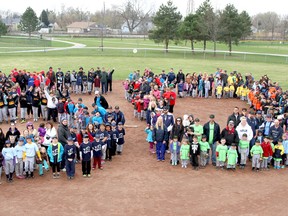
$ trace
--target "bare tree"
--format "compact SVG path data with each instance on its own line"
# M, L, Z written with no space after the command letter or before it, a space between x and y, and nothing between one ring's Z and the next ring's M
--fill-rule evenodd
M286 39L286 35L288 32L288 15L286 15L281 18L280 27L279 26L282 37L282 40L285 41Z
M145 10L147 3L145 0L128 0L122 5L117 7L117 11L121 17L122 17L126 24L128 29L129 29L130 34L132 34L135 28L136 28L149 17L152 11L152 5L149 9Z
M265 13L260 13L256 15L253 19L253 25L258 28L257 29L261 31L261 30L267 33L271 33L271 37L273 41L274 39L275 33L280 23L280 19L278 14L274 12L267 12Z

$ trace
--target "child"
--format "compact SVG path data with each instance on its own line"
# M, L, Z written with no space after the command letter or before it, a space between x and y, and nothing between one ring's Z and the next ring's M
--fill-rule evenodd
M4 158L1 150L0 155L0 186L2 184L1 180L2 176L2 169Z
M41 159L42 159L39 163L38 161L39 176L43 176L44 172L43 174L43 166L44 164L44 168L48 173L49 169L48 160L48 156L46 152L46 148L45 147L41 147L40 150Z
M25 147L23 146L24 142L24 138L22 137L20 137L18 141L18 143L15 147L14 149L15 151L16 161L15 168L16 178L20 179L24 179L25 177L23 175L23 155L25 151Z
M92 143L93 157L93 164L92 169L95 169L97 164L98 164L98 168L102 170L103 168L103 166L101 164L102 151L102 147L104 144L100 139L100 135L98 134L95 135L95 139Z
M55 137L52 137L52 142L49 146L47 150L47 153L49 157L51 166L52 166L53 178L53 179L60 178L60 165L62 160L62 156L64 152L64 149L62 145L58 140L57 136L53 136Z
M218 85L216 88L216 93L217 99L221 99L222 93L223 88L222 85Z
M227 151L228 149L226 144L226 140L227 139L223 138L220 140L220 144L217 145L216 150L216 158L217 156L216 167L218 169L222 169L222 170L224 169L224 165L226 160Z
M258 172L260 168L260 162L262 159L263 154L263 150L261 146L260 145L260 141L258 140L256 140L255 145L251 148L250 152L252 157L252 171L254 171L256 166L256 171Z
M125 142L124 138L125 134L125 130L123 126L123 124L124 123L120 122L118 124L118 131L119 135L118 139L117 148L116 150L118 155L121 155L123 150L123 146Z
M247 139L247 135L245 132L242 136L242 137L239 142L239 151L241 160L240 163L240 168L243 169L244 169L246 165L247 155L249 151L249 141Z
M227 170L233 169L231 170L235 171L236 169L236 165L238 158L238 156L236 148L236 144L234 143L233 143L227 153Z
M75 147L73 137L69 136L67 140L68 142L68 143L64 148L64 153L66 160L66 172L68 180L70 180L74 178L75 174L75 170L76 152L76 145Z
M108 134L106 143L107 143L106 155L106 159L109 159L107 160L112 161L113 152L112 143L112 136L111 125L110 123L106 123L105 126L105 130L107 131L107 135Z
M207 143L207 139L206 135L202 135L202 138L200 142L199 141L200 147L200 168L205 168L207 163L207 160L209 153L210 146L208 142Z
M188 141L187 139L183 139L182 142L180 149L180 157L182 164L182 168L187 168L189 158L190 150L190 146L188 145ZM176 163L175 165L177 165L177 160Z
M9 183L13 182L14 162L14 159L15 155L14 148L11 147L11 143L8 139L7 141L6 139L4 147L2 150L2 154L4 158L5 164L5 172L8 184Z
M83 137L83 142L80 146L80 159L82 162L82 170L83 176L84 178L89 177L90 179L91 175L91 162L92 150L92 146L90 142L89 143L89 138L87 134L84 134Z
M153 125L150 125L149 127L149 123L145 129L145 131L147 135L146 141L149 143L149 149L150 153L155 153L154 149L153 151L154 147L154 144L152 135L153 133L154 128Z
M230 85L229 86L229 95L230 93L229 97L232 98L234 97L235 88L233 84L232 84Z
M25 164L25 170L26 174L25 178L27 179L31 177L32 178L34 178L34 166L36 153L40 161L42 160L41 157L39 149L36 143L32 142L33 135L28 135L26 138L27 143L25 145L25 150L23 160L24 158ZM30 171L30 175L29 173Z
M191 163L194 170L198 170L199 169L199 165L198 158L200 155L200 146L198 142L198 137L195 135L194 134L193 141L190 146L190 151Z
M46 133L45 124L43 123L42 122L39 126L38 131L41 142L41 145L44 141L44 137Z
M263 150L263 159L261 165L261 169L264 170L268 170L268 161L269 157L273 156L273 152L272 147L269 141L269 137L265 135L264 140L261 144L261 146Z
M283 140L282 144L284 148L284 152L286 156L286 160L285 165L288 166L288 138L286 134L283 134L282 138ZM283 164L284 166L284 163Z
M281 168L280 164L282 161L282 156L284 153L284 148L282 144L282 141L279 140L277 144L275 144L274 151L274 157L273 155L274 161L274 169L279 169Z
M229 98L229 92L230 90L228 85L225 85L224 90L223 88L224 94L224 98L227 98L225 99Z
M22 91L20 96L19 99L20 107L20 111L21 123L25 123L26 121L27 105L27 99L25 91Z
M172 141L170 143L171 158L172 162L172 166L175 165L176 167L178 160L178 155L180 151L180 143L178 141L178 136L174 136ZM186 164L185 166L185 162L183 163L182 161L182 168L186 166L188 165Z

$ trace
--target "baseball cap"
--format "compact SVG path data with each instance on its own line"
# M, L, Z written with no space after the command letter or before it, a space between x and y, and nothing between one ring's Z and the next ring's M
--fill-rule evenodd
M69 136L67 140L68 141L73 141L73 137Z
M123 125L123 123L121 122L119 122L118 125Z
M267 114L266 117L268 118L272 118L272 115L271 114Z
M89 138L88 134L84 134L83 137L84 138Z
M234 125L234 121L230 120L228 124Z
M214 113L213 115L212 113L209 117L209 118L214 119L215 117Z
M110 124L112 125L110 126L116 126L116 123L114 122Z
M97 139L99 139L100 138L100 134L96 134L95 137Z
M10 140L6 140L5 143L6 144L11 144Z
M20 137L18 141L24 141L25 140L24 137Z
M200 120L201 119L197 118L196 117L195 122L200 122Z

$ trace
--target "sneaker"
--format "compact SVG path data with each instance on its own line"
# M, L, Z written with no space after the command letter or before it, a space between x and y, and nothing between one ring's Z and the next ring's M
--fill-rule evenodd
M92 167L92 170L96 169L94 168L96 167Z
M283 165L280 167L283 169L286 167Z
M102 166L98 169L103 170L103 167Z
M57 180L59 177L60 179L60 174L58 172L56 175Z
M53 173L53 179L56 179L57 178L55 173L54 175Z
M87 177L90 178L91 176L91 174L88 174Z
M16 176L17 179L22 179L21 176Z
M85 174L83 174L83 177L86 178L88 176Z
M64 168L63 167L62 172L66 172L66 168Z

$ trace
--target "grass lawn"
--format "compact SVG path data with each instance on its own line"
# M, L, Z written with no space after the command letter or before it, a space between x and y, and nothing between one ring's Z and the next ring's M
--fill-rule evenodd
M61 67L64 71L76 69L82 66L87 70L92 67L103 66L107 68L116 67L115 79L123 79L127 77L130 72L138 69L142 70L146 67L150 67L155 73L159 73L163 69L167 70L171 67L175 68L175 72L181 67L185 73L190 72L202 72L213 73L217 67L223 68L230 72L236 70L242 73L251 72L257 79L262 75L267 74L274 81L278 81L286 89L288 89L288 72L287 70L288 56L281 57L262 55L234 54L231 56L220 52L214 57L212 53L208 53L198 52L194 54L189 50L190 44L183 43L176 46L171 43L170 48L173 49L177 48L179 50L171 50L167 53L163 52L163 44L157 44L147 39L104 39L104 51L99 47L101 43L100 38L75 38L61 37L56 39L78 43L85 44L86 48L47 52L44 50L54 47L68 47L73 45L56 41L48 42L37 40L37 42L26 39L22 39L0 38L0 69L6 72L10 71L14 67L31 71L48 70L49 66L53 66L54 68ZM239 46L234 46L233 50L237 51L278 54L288 54L288 44L281 44L278 42L269 42L247 41L239 43ZM20 50L38 49L40 42L49 44L49 46L40 48L44 52L32 53L4 53L5 51ZM217 50L227 50L227 46L223 44L217 44ZM195 43L195 49L202 49L203 43ZM212 49L213 43L207 43L207 49ZM137 48L137 53L132 52L133 48ZM29 48L23 48L29 46ZM155 50L156 48L161 50Z

